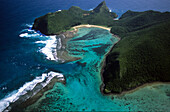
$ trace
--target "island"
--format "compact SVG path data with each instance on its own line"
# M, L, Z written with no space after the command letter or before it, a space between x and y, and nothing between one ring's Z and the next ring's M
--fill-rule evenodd
M59 35L63 34L68 37L73 37L77 30L72 30L78 25L96 25L103 26L111 28L110 32L115 36L121 38L117 44L113 46L103 62L103 66L101 72L103 83L100 90L104 93L120 93L133 89L142 85L146 83L157 82L157 81L164 82L170 82L170 28L169 30L170 23L170 12L161 12L149 10L149 11L140 12L128 11L121 16L118 20L114 20L117 16L117 14L109 11L109 9L106 5L105 0L94 9L90 11L83 10L76 6L73 6L68 10L57 11L53 13L49 13L34 20L34 24L32 29L40 32L46 35Z

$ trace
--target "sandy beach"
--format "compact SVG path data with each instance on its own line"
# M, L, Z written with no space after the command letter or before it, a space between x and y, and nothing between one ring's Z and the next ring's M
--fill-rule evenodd
M91 27L104 29L110 31L111 29L112 28L101 26L96 25L92 25L86 24L88 25L80 25L72 27L72 28L76 30L76 29L84 27L90 28Z

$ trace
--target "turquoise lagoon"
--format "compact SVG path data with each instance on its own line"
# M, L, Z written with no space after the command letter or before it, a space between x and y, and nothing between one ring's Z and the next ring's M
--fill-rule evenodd
M59 71L64 75L66 79L66 83L65 85L61 83L56 82L53 89L46 91L42 97L35 103L26 108L26 111L46 111L50 112L57 111L116 111L127 111L138 110L160 111L158 110L165 111L170 110L169 106L170 102L170 85L166 84L158 84L144 87L134 92L122 95L103 95L100 90L100 86L102 83L100 73L102 65L102 62L106 54L110 50L114 43L115 43L119 40L111 35L108 31L103 29L97 28L80 28L76 36L71 39L67 44L67 49L70 55L76 57L81 57L81 59L79 60L67 63L63 63L63 64L52 61L50 62L48 61L46 62L55 64L55 66L49 68Z

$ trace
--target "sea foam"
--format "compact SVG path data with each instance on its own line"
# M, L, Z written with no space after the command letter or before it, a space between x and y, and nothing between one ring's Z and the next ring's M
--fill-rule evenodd
M41 52L47 56L45 57L49 60L57 60L59 59L55 56L57 55L56 48L57 43L56 42L56 36L49 36L49 39L45 41L39 41L36 43L42 43L46 44L44 48L40 49L40 53Z
M2 111L10 105L10 103L17 101L20 97L20 96L24 95L29 91L33 90L33 89L37 84L41 83L42 87L45 87L51 80L52 79L55 77L56 77L60 80L63 81L65 80L63 74L51 71L52 72L46 73L44 73L40 76L36 77L33 81L25 83L24 85L17 90L14 91L1 100L0 101L0 111Z
M31 37L36 38L40 38L38 39L43 38L47 38L44 40L37 41L34 43L41 44L45 44L45 48L44 46L43 48L38 51L42 53L46 56L46 59L51 60L53 60L58 61L59 59L57 57L57 49L61 49L62 45L61 44L61 40L59 37L57 40L56 36L47 36L41 35L41 34L36 32L35 30L31 30L32 25L27 24L26 26L27 28L21 31L21 35L20 33L19 37L26 38L33 38Z
M20 37L31 37L40 36L38 33L32 34L27 33L23 33L18 36Z

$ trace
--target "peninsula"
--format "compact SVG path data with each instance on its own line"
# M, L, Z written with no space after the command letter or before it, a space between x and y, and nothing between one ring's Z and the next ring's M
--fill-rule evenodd
M105 93L120 93L124 91L130 90L146 83L155 82L155 81L168 82L170 81L170 44L170 32L169 28L170 24L170 13L168 12L160 13L162 12L152 11L138 12L128 11L122 15L118 21L113 21L117 16L114 12L110 12L105 2L102 2L94 9L90 11L85 11L76 6L72 6L69 10L65 10L59 11L53 13L49 13L36 19L34 22L33 29L37 30L46 35L57 35L67 31L71 29L72 27L76 29L77 25L81 25L86 24L103 26L112 27L108 29L115 35L121 37L121 39L111 50L106 57L102 72L101 73L103 77L103 82L102 91Z

